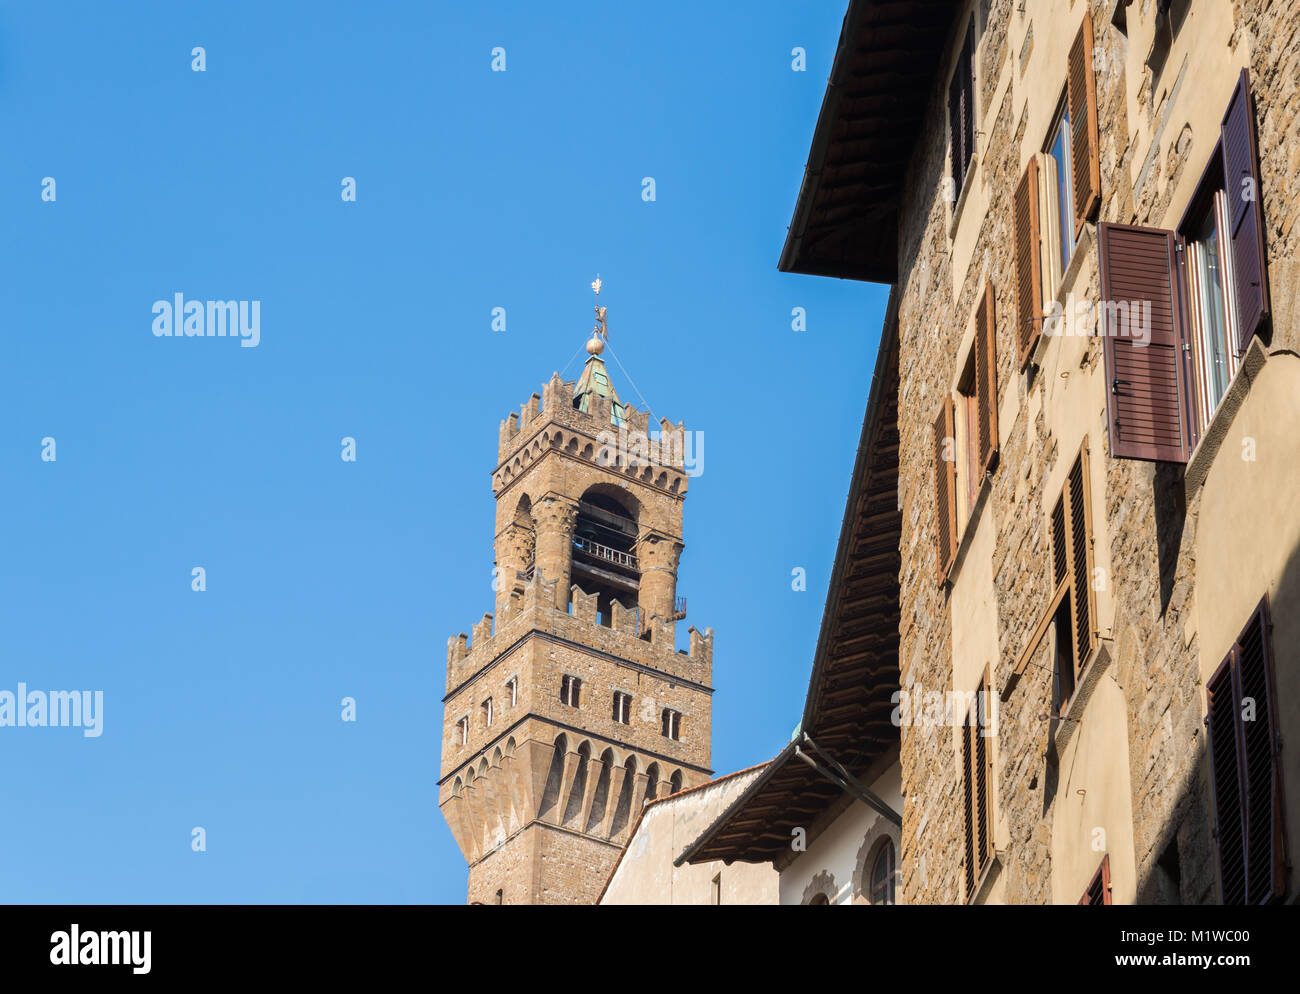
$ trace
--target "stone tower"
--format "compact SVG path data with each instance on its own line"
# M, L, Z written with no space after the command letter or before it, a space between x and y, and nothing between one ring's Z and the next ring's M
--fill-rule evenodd
M501 424L493 486L496 502L494 612L449 642L438 804L469 866L470 903L594 903L645 801L710 778L712 630L689 629L689 650L676 650L676 622L685 617L685 601L675 595L685 493L684 427L662 420L657 438L649 438L649 415L621 401L603 361L602 324L587 346L590 355L577 382L564 382L557 373Z

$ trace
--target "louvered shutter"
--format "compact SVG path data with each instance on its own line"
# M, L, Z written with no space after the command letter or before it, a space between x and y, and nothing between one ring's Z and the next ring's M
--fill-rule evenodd
M1071 138L1072 179L1075 209L1075 238L1082 230L1084 223L1092 217L1100 204L1100 179L1097 104L1095 78L1093 66L1093 31L1090 13L1086 13L1082 24L1069 53L1067 69L1067 98Z
M1076 679L1091 657L1095 639L1091 577L1092 550L1090 514L1088 506L1086 460L1088 452L1086 445L1072 468L1067 481L1070 524L1070 557L1072 572L1072 617L1075 646Z
M1275 693L1271 660L1267 603L1262 601L1236 646L1239 669L1239 684L1242 700L1236 711L1240 717L1246 704L1253 701L1254 720L1241 720L1244 753L1243 774L1246 853L1246 901L1252 904L1268 903L1281 897L1284 886L1283 833L1281 795L1281 772L1277 748L1278 738L1275 716Z
M1026 365L1041 334L1043 318L1040 257L1039 253L1040 227L1038 208L1038 162L1036 157L1030 159L1028 166L1015 191L1013 208L1016 287L1016 323L1020 369Z
M978 409L978 464L982 474L993 470L998 452L996 322L994 292L990 281L977 309L975 340L976 405Z
M1221 132L1225 191L1229 204L1229 233L1232 247L1239 336L1238 347L1243 353L1263 320L1271 313L1265 260L1256 128L1251 96L1248 70L1243 69L1222 121Z
M1230 905L1241 904L1245 902L1245 871L1244 826L1241 789L1241 745L1238 739L1237 696L1234 686L1236 672L1234 648L1207 683L1207 724L1213 801L1215 813L1215 835L1219 857L1219 878L1222 903Z
M972 15L962 49L958 56L949 86L948 107L950 138L950 159L951 173L954 185L954 198L959 197L967 176L970 158L974 151L974 18Z
M1109 858L1107 854L1103 859L1083 896L1078 903L1079 905L1096 906L1112 905L1109 866Z
M1175 238L1171 231L1103 222L1098 227L1101 293L1099 323L1106 371L1109 445L1112 457L1186 463L1190 449L1189 387L1176 273Z
M975 812L972 743L972 730L968 721L963 728L963 780L964 784L965 867L966 899L968 903L973 900L978 870L978 860L975 842L976 834L974 819Z
M976 828L975 841L977 849L978 871L982 872L993 850L990 788L991 756L988 739L983 733L984 729L978 721L981 700L985 692L985 686L982 681L977 691L975 710L975 721L971 730L974 741L975 809Z
M950 137L950 167L953 184L953 205L955 209L956 200L960 195L964 173L964 162L962 156L962 150L964 135L964 126L962 112L963 90L961 83L960 58L958 68L954 73L949 87L948 106Z
M943 584L956 551L956 498L954 416L952 400L948 398L944 403L934 424L934 463L936 486L936 532L938 583Z

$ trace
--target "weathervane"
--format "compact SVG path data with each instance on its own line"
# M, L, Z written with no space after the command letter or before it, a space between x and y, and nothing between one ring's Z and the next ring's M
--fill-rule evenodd
M594 308L596 321L592 336L586 344L587 351L594 356L600 355L604 350L608 335L606 315L606 307L599 305L599 295L603 285L599 275L590 285L597 298L597 302Z

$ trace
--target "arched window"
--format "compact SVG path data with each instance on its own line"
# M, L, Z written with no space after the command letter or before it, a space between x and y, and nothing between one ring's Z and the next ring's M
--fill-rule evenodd
M872 862L870 870L868 896L871 905L895 905L895 848L892 840L887 838L880 845Z
M828 906L830 902L828 896L824 893L818 893L807 903L811 906Z
M496 905L503 905L503 889L497 889L495 896L495 901Z
M677 793L682 790L683 782L683 776L681 770L675 770L670 779L671 793Z
M612 625L614 601L629 609L637 605L640 574L635 548L638 532L636 502L631 496L610 485L600 484L586 491L580 500L573 538L572 579L585 593L596 593L599 623L608 627Z

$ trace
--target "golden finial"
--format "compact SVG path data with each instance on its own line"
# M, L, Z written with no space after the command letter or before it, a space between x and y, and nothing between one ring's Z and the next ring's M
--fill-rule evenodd
M594 308L596 316L596 324L592 336L586 344L586 349L591 356L598 356L603 352L608 338L608 332L605 307L599 305L599 295L603 285L599 275L590 285L597 297L597 302Z

